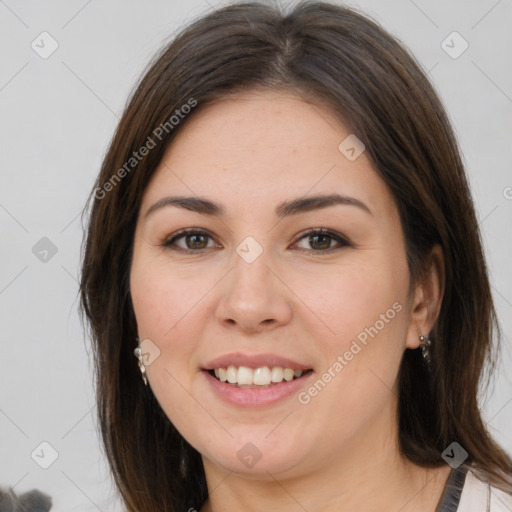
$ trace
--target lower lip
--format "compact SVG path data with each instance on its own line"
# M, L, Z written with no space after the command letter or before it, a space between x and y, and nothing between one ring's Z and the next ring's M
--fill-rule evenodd
M229 403L242 407L254 407L271 405L280 401L299 391L310 379L314 372L311 371L299 378L291 381L284 381L278 384L263 388L240 388L225 382L221 381L213 377L207 370L202 371L213 390L220 398Z

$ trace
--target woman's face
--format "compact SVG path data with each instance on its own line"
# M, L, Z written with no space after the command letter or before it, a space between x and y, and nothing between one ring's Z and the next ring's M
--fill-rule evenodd
M188 442L202 454L205 465L220 466L235 473L264 478L303 474L355 455L363 445L371 451L373 443L380 451L396 432L396 378L404 348L419 346L409 290L409 275L399 215L391 195L355 138L325 107L311 105L294 96L265 91L235 95L196 112L170 146L144 194L135 235L130 284L140 339L146 353L148 382L162 409ZM185 229L201 232L197 234L176 234ZM191 200L171 203L176 195ZM329 233L309 232L322 227Z

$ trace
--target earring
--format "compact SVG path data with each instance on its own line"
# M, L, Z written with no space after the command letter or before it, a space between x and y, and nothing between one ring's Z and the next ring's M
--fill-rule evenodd
M419 338L421 342L421 348L423 357L426 362L428 367L430 368L431 360L430 353L431 343L432 343L430 339L429 338L425 336L419 335Z
M142 377L143 381L146 386L149 384L147 384L146 369L144 363L143 364L142 350L139 346L134 350L134 354L138 359L138 365L141 372ZM138 344L139 338L137 336L136 340Z

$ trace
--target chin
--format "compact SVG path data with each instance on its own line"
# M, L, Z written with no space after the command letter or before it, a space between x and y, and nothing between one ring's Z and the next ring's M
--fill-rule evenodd
M251 437L255 440L250 442L251 434L237 439L230 438L227 443L217 447L208 446L208 450L202 451L203 459L207 458L212 463L230 472L250 479L265 480L272 480L280 474L280 478L298 476L302 460L308 460L307 454L302 454L298 451L299 446L290 446L264 439L269 429L265 429L265 434Z

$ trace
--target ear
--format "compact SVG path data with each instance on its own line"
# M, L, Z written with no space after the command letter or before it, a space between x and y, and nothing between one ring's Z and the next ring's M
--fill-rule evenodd
M445 288L445 267L443 251L440 245L435 245L430 253L423 276L415 286L411 311L406 347L413 349L420 347L421 342L418 335L428 336L434 325L440 311Z

